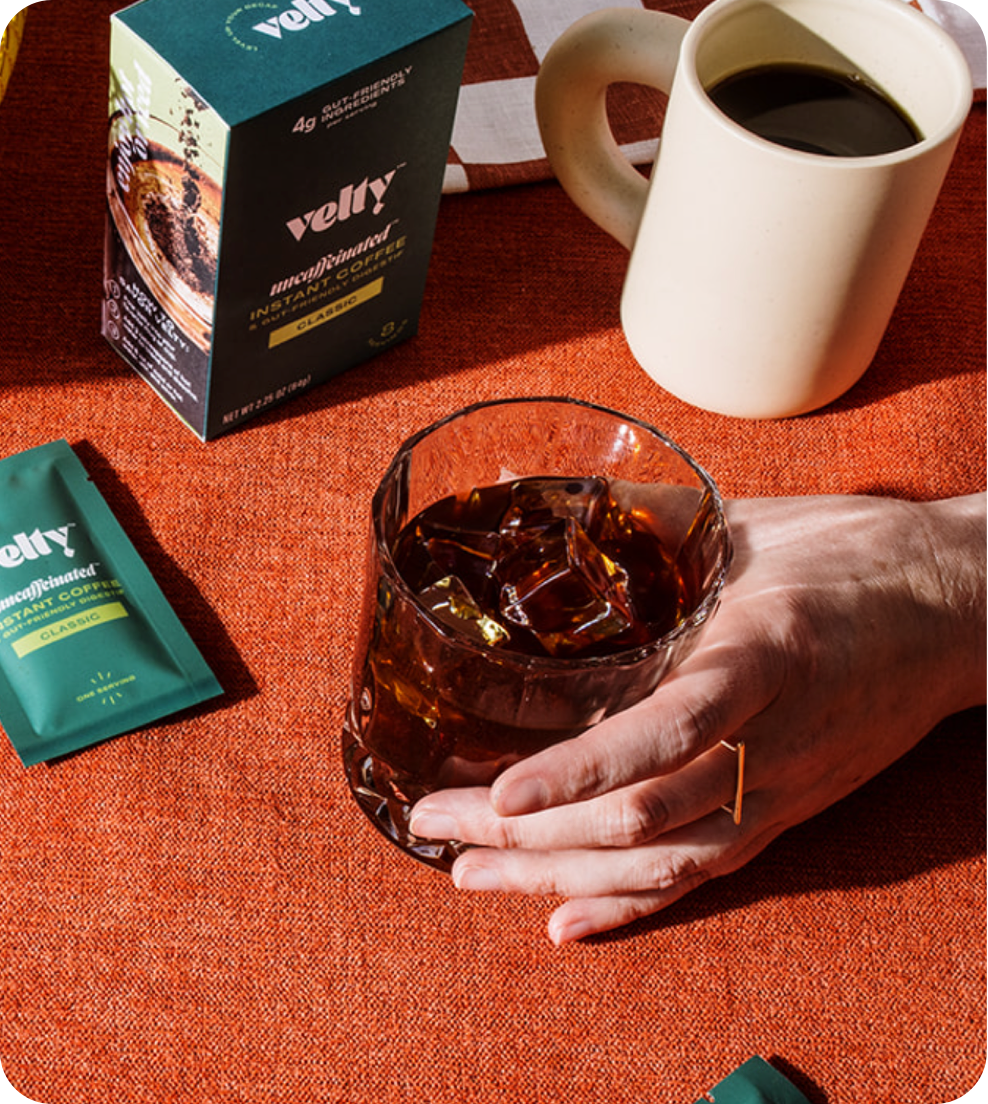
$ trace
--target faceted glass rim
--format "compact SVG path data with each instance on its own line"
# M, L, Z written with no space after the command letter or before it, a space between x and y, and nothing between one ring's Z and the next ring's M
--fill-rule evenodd
M571 671L578 668L619 667L636 663L660 651L666 650L683 637L701 627L716 611L732 560L733 549L721 494L714 480L699 463L665 433L642 419L602 405L566 396L532 396L480 401L452 412L411 435L400 445L385 472L372 499L373 536L381 568L393 586L411 602L425 621L440 635L468 651L480 654L498 663L528 669ZM712 504L717 539L720 546L719 564L698 606L687 618L654 641L600 656L535 656L494 648L479 643L466 633L437 619L426 607L397 570L383 527L383 504L391 486L404 468L405 460L419 443L447 425L489 408L511 406L564 406L592 411L637 427L676 453L696 475Z

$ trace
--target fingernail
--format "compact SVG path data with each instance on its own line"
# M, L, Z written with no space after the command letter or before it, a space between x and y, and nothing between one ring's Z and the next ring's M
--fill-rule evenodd
M541 779L523 779L516 783L508 782L501 786L495 785L492 794L492 803L497 813L503 816L512 816L539 811L545 807L548 799L545 787Z
M409 823L409 828L413 835L426 839L432 839L453 840L458 838L459 832L458 827L453 818L445 814L424 811L417 814L413 814Z
M458 889L478 891L492 891L501 890L503 886L500 878L495 870L480 866L454 866L452 873L454 883Z
M551 940L556 946L579 940L593 933L592 925L584 921L573 921L568 924L564 921L558 921L551 919L548 925L548 933Z

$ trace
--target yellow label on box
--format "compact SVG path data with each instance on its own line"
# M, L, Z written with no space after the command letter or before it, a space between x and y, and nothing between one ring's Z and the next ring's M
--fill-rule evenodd
M300 336L325 323L347 312L360 304L380 295L384 281L381 277L313 312L273 331L269 337L268 347L272 348Z

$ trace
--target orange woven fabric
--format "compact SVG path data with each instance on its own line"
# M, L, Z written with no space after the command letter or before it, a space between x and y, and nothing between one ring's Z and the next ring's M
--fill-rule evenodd
M100 338L108 17L115 0L50 0L33 8L0 116L0 448L4 456L64 435L75 447L227 691L214 704L29 771L0 739L0 1062L24 1096L48 1104L509 1104L691 1102L753 1053L775 1059L815 1104L929 1104L961 1097L985 1069L985 711L953 716L896 765L828 812L783 836L742 872L704 886L664 914L607 937L555 950L544 935L547 901L457 893L448 879L400 855L373 832L348 795L338 755L370 496L396 446L413 431L473 400L515 395L566 394L627 410L668 431L734 496L873 491L924 499L985 488L985 106L978 103L876 363L845 398L816 414L780 422L740 422L690 408L653 385L630 358L618 325L617 302L626 256L550 182L443 198L420 335L371 362L205 446L196 439Z

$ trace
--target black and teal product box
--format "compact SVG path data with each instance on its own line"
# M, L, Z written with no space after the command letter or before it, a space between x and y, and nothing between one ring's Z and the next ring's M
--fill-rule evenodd
M208 440L412 336L417 330L472 12L457 0L143 0L111 16L107 203L102 330L109 342L203 440Z

